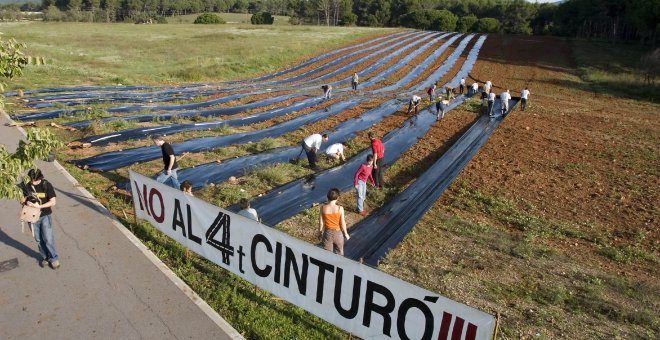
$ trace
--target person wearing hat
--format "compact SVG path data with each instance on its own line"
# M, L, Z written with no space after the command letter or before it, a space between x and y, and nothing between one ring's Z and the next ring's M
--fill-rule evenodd
M40 216L36 223L30 223L39 252L41 256L40 266L44 267L49 264L54 270L60 267L59 257L56 250L52 221L52 207L56 205L56 195L53 186L45 179L40 169L31 169L28 173L30 184L25 186L26 197L23 204L40 209Z

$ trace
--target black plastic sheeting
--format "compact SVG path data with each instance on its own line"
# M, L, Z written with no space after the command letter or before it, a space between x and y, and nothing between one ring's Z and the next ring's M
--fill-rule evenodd
M108 108L106 112L113 113L153 110L164 111L197 109L214 105L226 102L248 96L261 94L271 92L271 90L235 94L222 97L207 101L177 105L159 106L152 105L130 106ZM130 120L143 122L155 119L168 120L175 116L214 115L227 115L214 110L183 112L169 115L161 114L115 117L108 118L100 120L100 122L107 122L118 119ZM68 110L64 109L59 109L44 112L21 114L16 116L16 120L36 120L53 118L85 112L85 109ZM90 120L65 124L75 128L83 128L98 120ZM384 64L386 60L380 60L373 63L372 66L377 67ZM319 91L316 87L306 87L297 91L308 91L312 90ZM401 50L387 57L388 60L400 54ZM356 62L351 62L349 66L355 66ZM264 99L264 102L269 101L273 102L272 99ZM380 54L380 51L372 54L374 56ZM392 73L396 69L392 69L388 74ZM251 108L256 104L252 104L247 108ZM424 33L430 37L433 34ZM235 110L229 110L233 115ZM413 38L417 36L413 34Z
M107 123L112 121L119 120L138 122L149 122L156 119L160 121L170 120L174 118L197 117L213 117L231 115L237 114L249 110L263 107L278 103L301 95L299 94L288 94L264 99L257 100L246 104L235 106L215 109L203 110L193 110L176 113L161 113L156 115L148 114L128 116L118 116L105 118L97 120L89 120L66 124L68 126L78 129L84 128L94 123Z
M288 78L280 79L276 81L261 83L263 85L287 83L302 80L311 76L317 75L318 74L320 78L322 74L319 72L338 64L339 64L352 57L363 52L380 48L387 45L392 43L390 41L386 41L364 48L364 49L355 51L341 56L337 58L327 62L327 63L316 68L303 73L298 75L292 76ZM420 33L412 31L409 35L417 35ZM351 64L355 64L352 61Z
M205 86L208 84L190 84L182 86L133 86L129 85L125 86L89 86L67 87L54 87L26 90L23 91L24 95L43 93L74 92L101 91L126 91L147 90L167 88L196 87L194 86ZM284 74L289 73L346 50L352 49L356 47L362 46L385 39L391 39L403 35L412 33L410 31L403 31L375 38L356 45L349 46L336 50L330 51L310 59L303 63L287 69L271 74L251 79L222 82L217 84L229 84L245 82L250 82L264 80L279 76ZM5 97L18 96L17 91L3 93Z
M420 35L413 35L400 40L400 41L393 43L387 43L375 53L370 54L357 59L332 71L310 80L300 82L299 84L302 85L318 82L332 77L355 68L356 65L359 65L378 55L383 55L388 51L404 44L409 45L411 41L430 38L434 36L434 34L424 37L420 37ZM351 82L352 75L345 79L330 84L337 85L345 81ZM379 66L385 63L381 60L380 60L373 63ZM364 70L356 71L364 77L365 75ZM395 54L393 55L395 56L401 53ZM387 55L382 56L387 58ZM351 88L346 90L352 90ZM360 51L361 53L365 51Z
M214 162L201 165L192 168L180 170L178 175L180 180L189 180L193 184L193 188L197 189L209 183L216 183L226 180L231 176L240 176L256 166L285 162L293 158L300 158L302 154L300 146L295 146L275 149L261 154L245 156L232 159L220 163ZM359 117L343 122L336 127L334 132L330 132L330 139L327 145L337 142L341 142L353 137L355 133L369 127L397 111L401 107L401 102L397 100L391 100L364 113ZM443 76L449 66L454 64L461 53L457 51L456 55L452 54L453 59L446 59L442 66L429 76L428 80ZM457 77L468 73L474 63L464 63ZM481 48L484 38L480 38L469 54L473 54ZM130 186L126 183L118 184L121 189L129 190ZM423 88L424 81L412 89L419 90ZM470 35L465 39L471 39ZM176 152L176 144L174 147Z
M245 97L247 94L240 93L202 102L173 105L164 105L160 106L154 105L136 105L113 107L105 109L108 113L122 113L142 111L153 111L157 110L162 111L171 111L178 110L197 109L227 102ZM15 119L20 120L35 120L55 118L66 116L70 116L88 111L85 109L58 109L47 111L26 113L17 115L16 114ZM263 91L259 93L265 93L270 91Z
M370 154L370 150L365 150L343 164L302 179L296 180L274 189L267 194L254 200L251 205L258 210L262 221L267 225L274 225L317 203L323 202L329 189L335 187L343 191L347 191L353 187L352 177L361 164L365 161L366 155ZM383 143L387 151L383 160L385 166L389 166L398 159L401 154L407 150L426 134L436 119L435 113L426 108L416 116L409 118L403 126L392 131L382 138ZM474 45L461 69L449 83L452 83L467 75L473 66L478 52L486 38L482 37ZM461 95L450 103L448 111L462 103L467 98ZM456 60L460 53L455 56Z
M426 89L449 70L454 64L443 63L438 70L428 77L428 79L420 84L421 88ZM465 36L446 60L454 60L458 59L474 36L476 36L472 34ZM415 79L409 74L404 77L395 83L377 90L380 91L391 91L396 89L400 86L399 83L404 84L409 82ZM441 55L449 44L444 44L442 50L437 51L434 58L428 58L422 63L416 66L411 73L420 71L422 65L428 65L433 62L434 59ZM472 51L478 51L483 43L483 39L477 42L479 48L475 50L473 47ZM454 39L450 41L447 41L453 43ZM455 83L452 80L450 84ZM424 98L423 94L421 97ZM467 73L465 73L466 77Z
M358 47L364 46L385 39L390 39L405 35L410 33L408 30L403 32L395 33L390 35L379 37L365 42L360 44L354 45L331 51L310 59L305 62L295 66L266 76L258 77L247 81L261 81L271 79L297 70L305 67L309 65L327 58L342 52L348 50Z
M188 131L211 129L222 125L235 126L240 126L264 121L277 116L304 109L311 106L317 102L313 100L307 100L295 103L287 107L280 108L262 113L258 113L247 117L238 118L231 120L213 122L190 124L182 124L164 125L157 127L128 129L126 130L83 138L78 141L95 145L106 145L109 143L135 139L145 138L150 134L170 134ZM368 67L375 69L406 50L406 46L387 55L387 57L373 63ZM383 77L378 75L375 79L364 83L363 86L368 86L372 83ZM393 48L409 40L405 40L391 46ZM75 127L80 125L69 124ZM389 47L383 51L389 50ZM437 50L434 54L438 54ZM391 73L391 71L386 72Z
M225 126L241 126L263 121L298 110L302 107L307 107L307 101L302 101L283 108L275 109L272 114L266 114L260 113L246 117L242 117L223 121L202 123L169 125L127 130L120 132L88 137L79 140L84 143L90 143L94 146L100 146L121 141L137 139L142 139L154 134L163 135L168 135L185 131L202 130L207 130ZM221 146L252 141L274 137L293 131L303 125L337 114L358 104L367 98L344 101L272 126L261 130L233 134L216 137ZM318 98L307 100L318 103ZM228 144L226 140L233 139L237 140Z
M153 151L153 147L148 147L144 148L137 148L115 152L106 153L83 159L70 161L81 167L87 167L102 171L112 170L138 162L142 162L158 158L158 154ZM215 142L215 138L224 138L222 137L210 137L199 139L192 139L180 144L174 145L173 147L176 153L200 151L222 146ZM403 65L408 62L412 55L398 62L397 65ZM428 48L434 41L441 38L439 37L424 45Z
M257 209L264 224L274 225L310 207L316 203L325 202L327 191L334 187L342 191L349 191L353 186L353 176L371 150L365 150L341 165L312 175L306 178L293 181L274 189L264 196L254 199L251 204L253 208ZM402 127L393 130L382 138L383 143L387 151L383 160L384 165L388 166L395 162L400 156L426 134L436 120L435 112L425 109L417 115L408 119ZM483 44L484 39L480 38L475 44L458 74L449 83L453 82L468 74L476 60L476 54ZM449 104L448 111L463 103L466 97L460 95ZM453 56L456 60L460 56L460 52Z
M500 114L493 119L484 114L471 127L447 152L400 194L387 204L373 212L369 216L352 227L350 231L351 238L344 244L345 257L363 261L371 266L377 266L379 261L387 252L398 244L431 207L477 152L485 143L504 118ZM517 99L510 102L509 113L517 103ZM500 107L498 100L495 108L498 112ZM260 216L264 215L259 210Z
M180 154L184 152L199 152L234 144L260 140L264 138L280 136L280 134L292 131L298 128L300 123L306 121L310 122L336 114L342 110L358 103L359 99L353 100L333 105L334 107L326 112L325 110L320 110L312 114L300 117L292 122L285 122L264 130L220 136L207 137L192 139L173 145L173 148L176 154ZM155 159L161 158L161 152L159 147L153 146L149 146L121 151L102 154L101 157L93 157L86 159L70 161L79 166L87 166L92 169L103 171L107 171L130 165Z
M177 88L152 92L127 93L123 92L88 92L66 93L44 96L26 97L24 100L28 101L28 106L33 106L39 108L43 108L55 105L65 105L92 104L95 102L115 102L130 101L134 103L145 102L159 102L177 100L195 96L195 92L199 95L207 95L227 92L231 90L244 90L255 85L249 84L227 88L209 88L206 84L193 85L192 88ZM386 41L364 49L361 51L357 51L332 61L330 64L336 64L355 54L382 47L391 42ZM284 83L291 81L286 79L271 82L257 84L262 87ZM328 67L329 63L309 71L305 74L314 74ZM192 92L192 94L185 96L172 96L176 94L180 95L185 92ZM409 32L404 35L418 35L424 33L414 32ZM206 86L208 90L202 91L198 88L202 86ZM397 36L389 36L390 39L401 38ZM245 94L248 95L254 95L262 92L253 93ZM72 110L69 114L76 112ZM17 116L22 118L22 115Z
M124 102L145 103L152 102L159 102L179 100L218 93L217 89L195 87L197 88L193 88L166 90L151 92L132 92L127 93L117 92L89 92L67 93L55 95L31 97L32 98L23 98L26 106L38 109L47 108L53 106L66 106L83 105L99 103Z

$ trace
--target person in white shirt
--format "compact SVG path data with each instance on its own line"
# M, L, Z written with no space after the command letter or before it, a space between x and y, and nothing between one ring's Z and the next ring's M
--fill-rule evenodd
M527 105L528 98L530 94L530 92L526 86L521 92L521 111L524 111Z
M473 84L472 82L471 89L471 94L476 94L478 91L479 86L478 82L474 82Z
M357 90L357 88L359 81L359 77L357 73L353 73L355 74L352 77L352 88L353 90Z
M463 94L464 92L465 87L466 83L465 79L463 76L460 81L459 90L460 94Z
M419 105L421 101L421 97L417 96L418 95L413 95L409 102L409 104L407 114L410 114L413 109L415 110L415 114L419 113L418 112L418 105Z
M309 162L310 167L314 170L318 169L317 168L316 161L316 155L321 146L322 142L327 141L329 138L328 134L312 134L304 139L302 142L302 147L306 154Z
M508 89L507 89L500 94L500 99L502 112L502 116L506 116L507 113L509 108L509 101L511 98L510 94Z
M326 156L334 159L337 160L345 161L344 151L345 145L341 143L334 143L327 148L325 152Z
M484 92L489 93L491 92L492 84L493 83L489 80L485 82L484 87Z
M490 117L494 117L493 110L494 103L496 98L496 94L494 92L490 92L488 95L487 103L488 105L488 113Z
M244 217L252 219L258 222L260 221L256 210L255 209L250 207L250 203L248 199L244 198L243 198L239 201L239 205L241 209L238 213L238 215L244 216Z

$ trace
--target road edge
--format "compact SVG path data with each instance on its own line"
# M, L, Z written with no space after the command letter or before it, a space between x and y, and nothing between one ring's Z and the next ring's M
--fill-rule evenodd
M90 200L94 205L97 211L109 219L112 224L135 246L178 288L220 328L232 339L241 340L245 338L236 330L203 299L197 294L164 263L152 252L133 234L87 190L56 160L52 163L78 190L82 195ZM24 137L28 137L26 131L20 126L15 126L21 133ZM10 122L15 123L15 121L3 110L0 111Z

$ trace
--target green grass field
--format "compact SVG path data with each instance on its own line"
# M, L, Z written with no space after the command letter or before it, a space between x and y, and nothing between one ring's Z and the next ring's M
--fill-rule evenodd
M23 77L11 82L9 89L23 89L41 87L67 85L157 84L224 81L271 73L309 56L364 37L394 31L389 29L318 27L281 25L263 26L241 24L197 25L186 23L194 20L194 16L180 17L184 23L177 23L154 25L38 22L0 23L0 31L5 39L14 38L28 45L27 54L46 57L47 66L27 67ZM230 22L237 14L225 14ZM177 18L168 18L176 23Z

